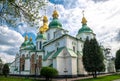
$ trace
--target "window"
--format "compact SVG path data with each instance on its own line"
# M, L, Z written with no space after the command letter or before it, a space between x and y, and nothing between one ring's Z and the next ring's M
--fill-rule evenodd
M75 46L73 46L73 50L75 53Z
M85 37L89 40L89 36Z
M42 42L40 40L39 48L42 49Z
M48 40L50 40L50 36L49 32L47 36Z
M38 46L39 43L37 41L36 45L36 49L39 49Z
M57 51L59 49L57 46Z
M24 71L24 63L22 66L22 71Z
M56 36L55 35L55 31L54 34L54 39Z

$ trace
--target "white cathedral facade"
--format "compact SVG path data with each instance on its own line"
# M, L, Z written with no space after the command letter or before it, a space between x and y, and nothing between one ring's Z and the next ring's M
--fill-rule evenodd
M10 68L10 74L21 75L40 75L40 69L45 66L53 67L54 68L58 70L60 76L61 75L68 75L72 76L81 75L86 75L87 73L84 68L82 61L82 55L83 55L82 51L84 43L87 37L90 39L94 38L95 36L94 32L87 26L87 21L83 15L82 22L82 26L79 30L76 36L77 37L74 37L68 34L68 31L62 28L62 24L60 22L58 18L59 15L57 11L55 10L53 13L53 18L51 22L47 25L48 20L46 16L44 16L43 21L43 27L42 25L39 29L39 31L37 34L36 41L36 45L33 44L32 38L28 38L27 34L25 37L25 39L20 48L19 52L20 53L16 55L15 60L11 63ZM106 72L110 72L108 70L108 63L106 60ZM113 68L109 70L112 72L112 71L114 72L113 64L111 68Z

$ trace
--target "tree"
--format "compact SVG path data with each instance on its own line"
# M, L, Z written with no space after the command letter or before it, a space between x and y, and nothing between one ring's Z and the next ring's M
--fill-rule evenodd
M0 74L2 74L2 70L3 64L1 58L0 59Z
M51 78L52 78L58 75L58 71L55 69L51 67L43 67L40 72L40 74L46 78L46 81L50 80L48 79Z
M4 65L2 71L3 74L6 78L9 73L9 67L7 63L5 64Z
M82 59L83 57L82 61L83 59L83 64L86 70L89 71L90 69L89 59L89 55L90 49L89 50L90 46L89 48L90 44L89 46L90 42L88 38L86 38L86 40L84 44L83 51L83 55Z
M27 23L32 26L38 24L38 22L40 22L41 17L39 11L40 10L42 6L46 5L46 4L45 0L0 0L0 24L3 23L9 24L13 26L17 26L15 25L19 23L19 22L23 22L22 21Z
M118 51L117 49L115 61L115 65L116 71L120 70L120 48Z
M98 77L97 76L97 72L104 71L105 66L103 62L104 60L103 52L102 51L96 39L94 38L95 39L91 39L90 42L87 38L84 44L83 51L83 64L86 71L91 72L92 72L94 78Z

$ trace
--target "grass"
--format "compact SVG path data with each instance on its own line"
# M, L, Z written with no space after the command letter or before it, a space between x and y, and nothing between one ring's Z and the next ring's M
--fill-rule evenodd
M0 81L45 81L43 80L38 80L26 78L18 77L5 77L1 76L0 79Z
M111 75L99 77L94 79L94 78L87 79L79 80L75 80L78 81L112 81L118 79L120 79L120 75L118 74L114 74L116 75ZM28 78L18 77L6 77L8 78L1 76L0 77L0 81L45 81L43 80L37 80Z
M87 79L79 80L75 80L78 81L111 81L115 80L120 79L120 75L116 74L115 75L111 75L105 76L94 78Z

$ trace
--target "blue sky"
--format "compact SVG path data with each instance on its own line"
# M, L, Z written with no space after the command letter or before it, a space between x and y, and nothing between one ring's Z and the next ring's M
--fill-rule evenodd
M70 35L75 36L80 28L81 28L81 20L83 16L82 13L83 9L85 12L85 16L88 22L87 23L88 26L93 30L96 35L96 37L101 44L106 48L107 47L109 47L111 50L112 55L115 56L115 52L120 48L120 42L117 40L120 40L119 38L120 24L120 4L119 6L120 0L50 0L50 1L46 7L47 9L47 14L49 21L50 22L52 18L52 13L55 8L54 4L55 5L56 3L56 7L59 13L59 20L60 20L62 24L64 29L68 30ZM24 36L26 32L35 39L35 37L38 31L38 28L30 27L29 27L21 22L20 21L16 28L9 27L5 25L4 26L0 26L0 56L4 62L12 62L14 59L17 52L18 54L20 45L22 44L24 40ZM40 12L41 15L44 15L42 9ZM42 22L40 22L40 27L42 24Z

